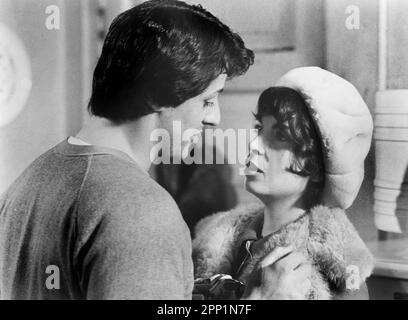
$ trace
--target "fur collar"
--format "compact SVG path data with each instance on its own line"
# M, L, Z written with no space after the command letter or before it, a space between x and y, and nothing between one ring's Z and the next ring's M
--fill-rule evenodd
M329 286L341 289L345 288L350 275L350 270L358 273L359 283L363 283L373 270L373 257L347 217L345 211L338 208L330 208L323 206L316 206L307 214L283 227L275 233L269 236L244 269L241 278L245 278L263 257L277 246L287 245L291 244L308 256L313 265L315 265L319 275ZM263 207L257 204L250 204L237 207L230 211L217 213L200 221L195 230L195 238L193 242L193 254L196 277L208 277L217 273L231 274L236 267L236 253L248 227L258 216L263 214ZM324 292L320 297L328 298L330 293Z

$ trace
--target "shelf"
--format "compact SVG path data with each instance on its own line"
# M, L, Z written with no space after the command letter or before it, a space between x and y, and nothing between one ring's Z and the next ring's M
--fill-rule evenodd
M392 240L368 242L367 245L370 250L374 256L375 259L373 275L378 276L408 280L408 239L399 239L397 240Z

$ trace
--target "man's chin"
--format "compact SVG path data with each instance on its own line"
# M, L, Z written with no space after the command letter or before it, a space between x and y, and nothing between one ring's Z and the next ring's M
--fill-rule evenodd
M194 147L190 144L183 144L180 150L180 148L179 148L171 150L170 154L170 158L171 164L180 164L180 161L182 161L189 157L193 148Z
M191 157L191 152L192 154L193 149L198 147L198 143L189 141L187 141L182 145L181 154L181 159L183 159L183 160L188 158Z

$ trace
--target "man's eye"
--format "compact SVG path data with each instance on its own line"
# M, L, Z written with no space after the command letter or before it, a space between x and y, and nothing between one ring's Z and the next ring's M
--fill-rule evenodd
M204 104L204 108L208 108L213 107L215 103L212 101L205 101Z

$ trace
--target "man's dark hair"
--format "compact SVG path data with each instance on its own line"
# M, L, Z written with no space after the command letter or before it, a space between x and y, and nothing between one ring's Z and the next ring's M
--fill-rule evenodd
M109 119L118 123L135 119L154 112L158 107L175 107L187 100L202 93L219 75L225 73L229 78L244 74L255 59L253 52L246 48L241 37L200 6L187 4L177 0L155 0L145 2L120 14L111 24L103 46L102 52L94 72L92 94L88 108L92 114Z
M297 91L287 87L270 87L263 92L258 101L258 110L255 116L259 121L264 116L273 115L277 122L277 138L287 142L291 150L295 156L291 165L290 170L294 173L304 176L309 176L310 179L304 195L304 203L308 210L319 202L324 185L324 175L323 152L321 145L320 137L303 98Z

